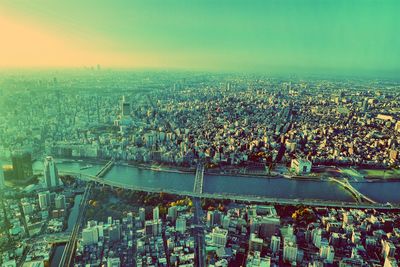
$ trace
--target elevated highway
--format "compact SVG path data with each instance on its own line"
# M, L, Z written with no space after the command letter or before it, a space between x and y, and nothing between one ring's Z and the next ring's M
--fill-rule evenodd
M60 261L59 266L63 267L66 266L71 266L73 263L73 259L75 252L80 229L83 221L87 206L88 201L93 187L93 181L89 179L79 206L79 213L75 224L68 242L64 250ZM93 177L97 180L103 180L102 177L110 170L115 161L111 160L105 164L105 166Z

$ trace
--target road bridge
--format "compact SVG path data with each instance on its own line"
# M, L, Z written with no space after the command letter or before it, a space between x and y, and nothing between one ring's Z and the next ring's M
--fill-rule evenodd
M110 171L113 166L115 162L113 159L109 161L108 161L96 175L96 177L102 178L103 177Z
M355 198L359 203L365 202L375 204L377 204L377 202L366 196L353 187L348 181L348 179L344 178L345 179L340 179L332 177L330 177L329 180L337 183L344 188L350 192Z
M65 174L78 177L79 178L86 181L92 181L100 185L108 186L130 190L154 193L164 193L189 196L190 197L217 199L227 199L236 201L277 204L288 205L302 205L314 207L333 207L354 208L367 209L396 210L400 209L400 204L387 205L382 203L365 203L326 200L316 199L298 199L276 198L254 195L243 195L223 192L219 193L195 193L192 191L177 190L165 188L147 187L133 185L102 179L95 176L72 172L64 172L60 174Z
M199 163L197 166L195 176L194 187L193 192L198 194L202 194L203 192L204 174L204 165L203 163Z
M61 244L69 242L71 236L71 232L62 232L60 233L48 234L43 237L43 241L44 240L50 244L55 244L53 245L60 244Z

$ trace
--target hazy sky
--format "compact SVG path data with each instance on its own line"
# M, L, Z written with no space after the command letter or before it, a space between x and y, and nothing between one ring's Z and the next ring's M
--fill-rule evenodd
M339 0L247 1L223 0L195 1L185 0L175 1L161 0L127 1L77 0L38 0L32 1L0 0L0 67L43 67L58 66L75 67L100 64L104 67L142 67L194 69L232 71L305 70L332 70L360 72L373 70L394 72L400 69L400 1Z

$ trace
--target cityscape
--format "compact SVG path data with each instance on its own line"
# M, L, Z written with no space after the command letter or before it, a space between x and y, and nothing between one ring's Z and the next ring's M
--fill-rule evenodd
M253 6L243 2L196 3L193 9L177 1L109 4L101 0L96 7L83 2L80 6L62 1L45 1L44 5L4 1L5 16L0 18L0 32L7 40L0 49L0 103L0 267L122 267L127 266L150 267L269 267L290 266L313 267L400 267L400 72L396 12L397 2L386 1L380 6L374 1L357 2L357 12L351 3L309 0L301 4L294 2L256 1ZM355 35L353 41L338 43L331 40ZM372 19L372 13L377 19L376 25L363 23ZM338 20L353 26L344 29ZM371 42L373 33L379 41Z

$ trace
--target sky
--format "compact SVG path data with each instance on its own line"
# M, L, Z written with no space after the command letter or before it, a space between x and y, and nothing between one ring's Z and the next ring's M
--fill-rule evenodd
M124 0L57 0L0 0L0 67L77 67L98 65L113 68L144 68L259 72L275 70L297 71L306 70L312 72L326 71L353 72L400 72L400 0L255 0L251 1L227 0L192 0L148 0L144 1Z

